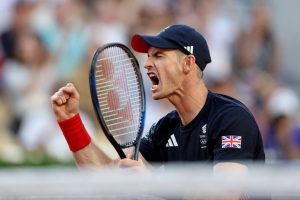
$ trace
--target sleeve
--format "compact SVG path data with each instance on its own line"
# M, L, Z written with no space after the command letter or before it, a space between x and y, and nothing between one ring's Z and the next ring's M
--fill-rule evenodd
M257 125L253 117L250 113L243 109L238 107L228 108L228 110L219 115L216 119L212 127L213 141L213 156L215 161L234 161L251 160L255 159L256 150L260 145L261 140L260 133Z

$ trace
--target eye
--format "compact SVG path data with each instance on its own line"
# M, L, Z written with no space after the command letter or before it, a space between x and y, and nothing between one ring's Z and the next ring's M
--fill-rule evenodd
M159 58L163 57L163 55L159 52L158 52L154 54L154 57Z

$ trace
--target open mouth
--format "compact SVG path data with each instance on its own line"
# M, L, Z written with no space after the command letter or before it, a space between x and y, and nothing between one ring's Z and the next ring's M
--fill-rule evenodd
M158 87L159 83L159 78L155 75L157 74L151 73L148 74L148 75L152 83L152 90L154 90Z

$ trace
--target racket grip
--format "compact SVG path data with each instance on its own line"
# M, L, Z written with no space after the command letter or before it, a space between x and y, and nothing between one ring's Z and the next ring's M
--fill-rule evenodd
M134 147L133 153L132 156L132 160L138 160L139 150L139 148L141 140L140 138L137 143Z

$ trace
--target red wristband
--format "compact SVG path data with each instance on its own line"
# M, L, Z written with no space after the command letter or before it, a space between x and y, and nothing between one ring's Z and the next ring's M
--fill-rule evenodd
M58 123L61 129L68 144L71 151L74 152L75 152L83 148L89 144L90 144L91 140L91 138L85 128L83 124L79 114L76 114L75 116L69 119L62 121L58 121Z

